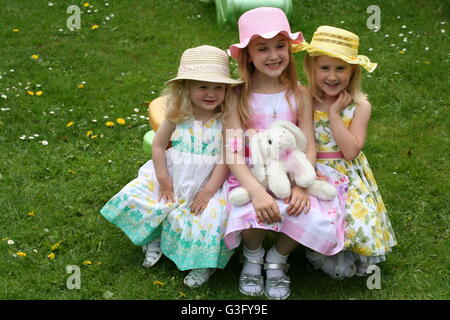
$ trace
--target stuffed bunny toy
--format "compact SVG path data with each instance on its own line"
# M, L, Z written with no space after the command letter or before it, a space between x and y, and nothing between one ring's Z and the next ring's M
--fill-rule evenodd
M288 121L279 120L273 123L269 129L254 134L250 139L250 150L254 167L251 169L254 175L259 182L273 193L278 199L284 199L290 196L291 192L291 181L294 181L296 185L307 189L310 194L322 200L331 200L335 198L337 194L336 188L328 182L318 180L314 168L307 158L305 154L307 143L306 137L299 127ZM229 195L229 201L235 205L242 205L247 203L251 200L247 191L243 187L239 187L232 190Z

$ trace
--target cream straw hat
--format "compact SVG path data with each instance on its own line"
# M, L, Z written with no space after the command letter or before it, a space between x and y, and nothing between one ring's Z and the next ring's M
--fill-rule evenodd
M241 84L243 81L233 79L230 75L228 56L225 51L215 47L207 45L187 49L182 54L178 71L177 77L166 82L166 84L179 80L192 80L230 84Z
M350 64L358 64L365 68L369 72L374 71L377 66L377 63L372 63L367 56L362 55L358 55L359 39L357 35L346 30L329 26L320 26L315 32L310 44L304 41L299 44L293 44L292 47L293 53L306 50L310 56L317 56L324 55L341 59Z

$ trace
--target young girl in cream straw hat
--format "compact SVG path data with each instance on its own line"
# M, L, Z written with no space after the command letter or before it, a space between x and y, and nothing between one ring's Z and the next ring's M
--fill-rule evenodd
M307 51L304 62L304 68L307 74L312 98L317 154L317 161L331 167L348 176L350 181L346 206L345 250L333 256L328 257L313 251L308 251L307 256L314 266L336 278L351 277L355 273L344 272L352 267L358 275L365 275L369 265L385 261L385 256L396 243L394 233L376 182L365 155L362 151L365 142L367 129L371 114L371 105L361 89L361 67L372 73L378 64L370 61L368 57L358 54L359 40L358 36L346 30L328 26L321 26L315 31L311 43L304 42L293 46L293 52Z
M232 174L226 179L229 192L240 184L250 193L251 203L240 206L229 205L229 217L225 240L229 248L237 248L243 239L243 266L239 279L239 289L241 293L254 296L264 294L270 299L286 299L290 294L290 280L286 273L288 268L287 260L290 253L300 244L328 255L335 254L343 248L343 208L340 204L345 202L346 177L334 170L323 166L322 170L338 190L338 197L329 201L321 201L308 195L304 189L294 186L290 197L283 199L276 199L258 182L251 172L252 159L246 144L242 155L236 147L243 144L243 128L246 132L264 130L278 120L284 120L295 124L299 123L310 143L314 138L312 115L305 115L302 108L303 94L297 80L296 71L291 51L291 44L301 42L302 36L301 32L292 33L287 19L282 9L263 7L245 12L239 19L239 29L240 43L232 45L229 49L232 56L238 60L240 76L246 83L240 88L240 100L231 105L229 115L225 120L227 141L227 161ZM277 238L275 245L266 253L262 243L268 231L276 232ZM309 147L308 157L313 158L309 154L315 150ZM265 282L262 268L267 272Z
M230 77L228 57L225 51L211 46L201 46L183 51L177 77L166 82L169 86L165 92L168 96L165 117L155 136L152 150L153 158L141 167L137 178L130 182L100 210L103 216L122 230L135 244L143 247L146 254L144 266L149 267L153 266L163 254L174 262L180 270L191 270L183 282L190 287L201 286L217 268L224 268L233 252L226 248L223 238L227 218L225 196L222 186L229 171L222 160L222 123L221 119L229 104L230 86L241 82ZM169 140L172 140L172 148L166 151Z

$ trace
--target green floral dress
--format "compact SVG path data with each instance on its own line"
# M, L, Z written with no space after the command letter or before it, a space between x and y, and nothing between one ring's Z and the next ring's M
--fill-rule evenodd
M348 176L349 180L348 199L346 203L346 223L344 248L353 253L365 263L377 263L385 260L384 255L391 251L392 247L396 245L396 239L384 204L377 184L365 155L362 151L355 159L350 161L343 159L321 159L316 161L331 167ZM339 148L333 137L327 112L315 110L314 117L315 135L317 152L340 152ZM356 109L355 105L351 105L342 111L341 116L345 126L349 127Z
M226 198L225 190L221 187L209 201L207 206L201 215L195 215L191 213L191 204L199 190L205 185L217 163L221 161L222 137L222 121L216 116L203 125L193 117L177 125L172 137L172 148L166 151L167 168L174 186L175 203L167 203L158 200L159 196L159 186L152 159L140 168L137 178L130 182L101 209L101 214L109 221L121 229L130 239L135 244L141 246L146 244L157 238L161 238L161 249L165 256L172 260L180 270L187 270L199 268L224 268L233 254L233 250L227 249L223 237L227 225Z

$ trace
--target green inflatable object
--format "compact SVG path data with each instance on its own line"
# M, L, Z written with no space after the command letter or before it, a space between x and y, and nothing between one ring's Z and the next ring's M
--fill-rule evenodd
M245 12L258 7L275 7L283 10L289 20L292 15L292 0L215 0L218 23L222 25L229 23L234 24L238 21L239 17Z
M144 136L143 141L143 149L145 153L152 154L152 146L153 140L155 136L155 132L154 130L150 130L152 131L148 131Z

